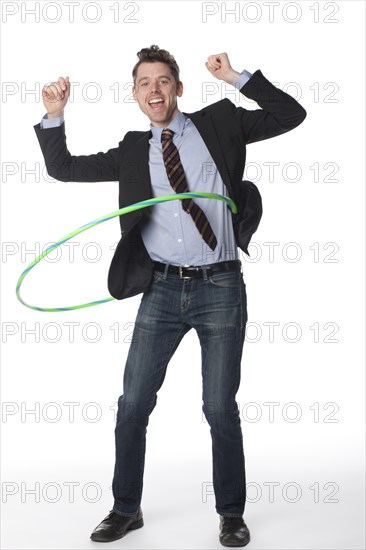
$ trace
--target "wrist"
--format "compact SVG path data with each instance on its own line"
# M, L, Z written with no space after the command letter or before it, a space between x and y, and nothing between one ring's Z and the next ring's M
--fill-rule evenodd
M232 69L227 73L225 80L228 84L234 85L237 80L239 79L240 75L240 73Z
M48 119L57 118L64 115L64 111L63 109L61 110L56 112L50 113L48 111L47 116Z

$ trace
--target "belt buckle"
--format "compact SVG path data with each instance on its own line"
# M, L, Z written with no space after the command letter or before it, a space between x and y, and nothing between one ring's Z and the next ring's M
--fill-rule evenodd
M184 276L183 273L183 266L179 266L179 277L182 279L189 279L192 277L188 276Z

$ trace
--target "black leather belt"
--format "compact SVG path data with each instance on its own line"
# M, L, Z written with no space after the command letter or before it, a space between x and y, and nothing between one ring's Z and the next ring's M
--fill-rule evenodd
M227 261L210 264L203 266L178 266L170 264L165 264L160 262L154 261L154 268L159 271L164 273L177 275L181 278L187 279L191 278L204 277L204 267L208 276L217 273L228 271L241 271L241 263L238 259L232 261Z

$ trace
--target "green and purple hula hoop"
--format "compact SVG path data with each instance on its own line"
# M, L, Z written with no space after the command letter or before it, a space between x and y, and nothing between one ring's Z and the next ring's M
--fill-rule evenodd
M226 203L233 213L237 213L237 208L234 202L228 197L217 194L202 192L186 192L188 193L175 194L158 197L136 203L123 208L90 222L73 231L57 241L40 254L36 259L29 264L27 268L23 271L18 280L16 286L16 295L18 300L25 306L36 311L47 312L57 312L81 309L94 306L115 300L113 296L99 300L73 306L52 308L47 308L35 306L27 303L23 300L20 294L20 288L25 278L34 266L54 250L75 236L99 224L107 221L115 217L124 215L159 203L176 200L181 200L189 198L203 198L219 200Z

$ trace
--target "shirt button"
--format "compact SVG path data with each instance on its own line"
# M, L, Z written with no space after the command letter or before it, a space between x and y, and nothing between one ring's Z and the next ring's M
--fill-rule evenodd
M182 239L178 239L179 244L181 241L182 243Z
M174 213L174 217L177 218L178 217L178 213Z

